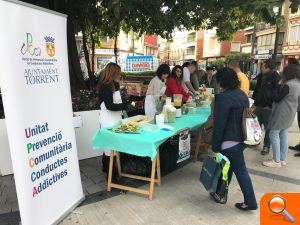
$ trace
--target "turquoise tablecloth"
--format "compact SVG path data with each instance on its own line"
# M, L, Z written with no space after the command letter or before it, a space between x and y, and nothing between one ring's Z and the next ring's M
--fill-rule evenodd
M197 114L192 114L184 115L180 118L177 118L175 123L169 123L168 125L174 126L175 130L173 131L164 131L160 130L156 132L141 131L141 134L129 134L115 133L106 129L101 129L94 135L93 140L93 149L106 149L113 150L130 154L138 156L147 156L153 159L156 155L158 147L169 138L175 135L179 131L185 128L195 129L201 126L207 119L210 114L210 107L197 107Z

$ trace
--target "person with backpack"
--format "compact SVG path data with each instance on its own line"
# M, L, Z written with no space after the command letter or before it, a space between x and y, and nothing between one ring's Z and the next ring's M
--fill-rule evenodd
M255 107L254 112L257 116L260 125L264 125L265 133L263 149L261 153L262 155L266 155L269 153L271 144L270 142L268 125L272 111L272 107L273 99L274 94L279 81L281 79L276 69L276 63L271 59L270 59L263 62L261 66L261 74L257 81L257 86L253 94L254 98L254 105Z
M274 101L272 109L272 113L268 128L271 132L269 133L273 151L273 159L268 161L264 161L262 165L269 167L279 167L287 165L286 160L288 149L288 129L292 124L295 118L297 110L298 105L298 101L300 97L300 65L291 64L286 67L283 72L283 79L279 83L274 95Z
M249 108L249 100L248 98L239 87L240 83L236 73L233 69L227 68L222 68L216 74L216 79L220 94L215 95L214 116L213 128L212 149L215 153L219 152L230 160L230 168L228 172L228 182L230 183L233 173L235 174L245 200L241 203L236 203L235 206L239 209L245 211L257 209L257 203L251 179L248 173L243 152L245 147L244 142L243 125L242 127L243 119L243 113L245 109Z

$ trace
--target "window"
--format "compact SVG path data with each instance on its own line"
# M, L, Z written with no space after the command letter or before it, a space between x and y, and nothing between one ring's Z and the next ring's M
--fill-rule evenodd
M290 32L289 41L293 42L297 42L300 41L300 25L296 26L292 26L290 29Z
M188 34L187 40L188 44L189 42L193 42L196 41L196 33L190 33L192 34Z
M265 38L266 38L265 42L265 46L266 45L270 46L272 43L272 36L274 35L266 35Z
M253 35L251 34L247 35L246 36L246 43L252 43L252 41Z
M279 39L278 43L281 44L283 44L284 37L284 33L280 33L279 35ZM275 37L274 39L274 44L275 42ZM298 39L299 41L299 38Z
M262 35L262 42L261 40L262 46L266 46L266 36L268 35L264 35L263 37Z
M214 50L217 44L217 37L210 37L209 42L209 50Z
M97 71L99 71L105 68L106 64L110 61L111 57L97 57Z
M195 55L195 46L190 46L192 47L188 47L187 50L186 54L189 55Z
M231 42L231 52L240 52L240 42Z

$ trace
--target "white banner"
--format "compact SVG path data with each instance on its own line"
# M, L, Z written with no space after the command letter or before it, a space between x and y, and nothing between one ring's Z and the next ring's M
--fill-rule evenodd
M0 64L0 81L3 98L9 140L20 212L23 225L40 225L55 224L83 200L84 196L81 183L73 123L69 76L66 33L66 17L61 15L22 3L0 0L0 24L1 30L0 41L1 45Z

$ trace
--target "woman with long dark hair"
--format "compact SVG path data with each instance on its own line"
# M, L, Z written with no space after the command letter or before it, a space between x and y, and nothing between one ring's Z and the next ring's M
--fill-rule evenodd
M251 179L247 170L243 152L245 147L244 144L244 138L242 125L243 119L243 113L245 109L249 107L249 101L247 96L239 89L239 81L236 72L229 68L223 68L218 71L216 75L216 81L220 91L220 94L216 95L215 99L214 112L213 135L212 146L213 152L219 152L227 157L230 162L230 168L228 174L228 181L230 182L233 173L235 174L241 189L244 196L244 201L241 203L236 203L235 206L239 209L244 211L257 209L257 204Z
M165 94L167 97L171 97L175 94L181 94L184 103L187 102L190 97L190 95L183 89L181 85L182 79L182 68L180 65L176 65L172 70L171 74L168 78L166 84L167 89L166 90Z
M119 84L121 76L121 70L120 66L115 63L110 62L112 63L108 63L104 70L103 78L100 80L99 91L100 114L99 116L100 128L111 127L120 124L122 119L122 110L126 110L127 104L123 102L121 97ZM104 149L103 160L102 158L103 166L103 171L108 172L110 149Z

